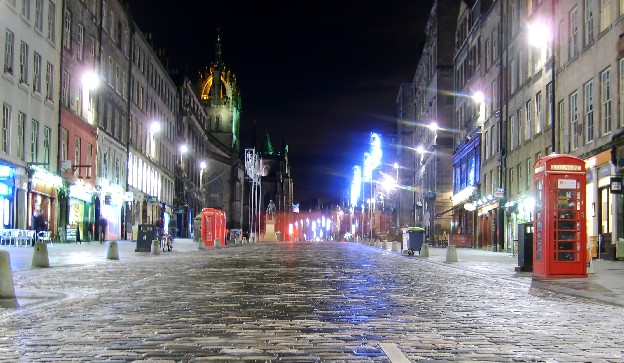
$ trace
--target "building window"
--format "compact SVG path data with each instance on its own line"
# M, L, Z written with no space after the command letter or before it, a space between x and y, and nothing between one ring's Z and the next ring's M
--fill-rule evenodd
M579 42L578 35L578 11L577 6L570 11L569 17L569 24L570 28L569 35L570 33L569 44L568 48L569 50L569 57L570 59L576 56L579 51L578 46Z
M558 107L559 111L558 116L559 132L560 138L559 136L561 150L560 151L564 153L568 152L570 150L570 146L569 131L566 126L565 121L565 104L563 100L558 103Z
M48 28L47 37L48 41L52 42L53 44L55 41L56 14L55 7L55 3L51 1L49 1L48 14Z
M61 162L68 160L68 140L69 134L67 129L63 128L62 127L61 136Z
M543 128L543 122L542 101L542 93L541 91L536 94L535 102L536 116L536 125L535 130L536 134L538 134L542 132Z
M43 18L44 13L43 8L43 0L35 0L35 29L42 33L43 33L43 24L44 16Z
M53 65L49 62L47 62L46 73L46 97L45 95L46 100L54 101L53 100L54 86L53 84L54 80L53 71Z
M517 188L518 192L521 192L524 186L523 184L523 180L522 163L518 164L516 168L517 174Z
M601 0L600 17L600 32L602 32L608 28L612 23L612 9L613 1L611 0Z
M29 49L28 44L24 43L26 42L21 42L20 51L20 72L19 79L20 83L27 84L28 82L28 67Z
M593 82L589 80L584 86L584 104L585 120L584 120L586 128L585 137L585 143L593 142L594 136L594 129L593 106Z
M526 184L525 186L527 191L530 191L531 181L531 170L533 166L531 162L531 158L528 158L526 164L526 176L525 181L526 179Z
M515 171L513 167L509 169L509 181L510 193L512 193L514 192L513 188L515 185L514 186L515 176Z
M595 0L584 0L584 46L586 46L593 42L593 15L592 2Z
M571 151L578 149L578 136L580 132L580 127L578 122L579 118L578 105L578 94L579 93L575 92L570 95L570 103L569 101L570 109L570 126L571 124L570 133L570 141Z
M551 110L553 110L552 106L554 102L552 90L552 82L551 82L547 84L546 89L546 93L547 107L543 113L545 114L545 120L546 128L545 126L546 129L549 124L552 126L551 120L555 119L550 117L555 116L553 115L551 116Z
M489 149L490 141L490 136L489 131L485 131L484 136L484 158L487 160L489 158L490 154L490 147Z
M532 137L534 133L534 121L533 117L534 115L533 102L534 101L531 100L527 101L525 106L526 118L526 140L530 140Z
M91 174L92 166L91 168L92 163L93 145L87 143L86 166L87 164L88 166L86 169L86 177L87 179L91 179L92 175Z
M90 36L89 47L89 53L92 61L95 60L96 50L96 41L94 36Z
M68 72L64 71L63 70L63 74L61 82L61 103L63 107L67 108L69 107L70 81L70 76Z
M1 145L3 153L9 153L9 134L11 119L11 108L8 104L3 104L2 123Z
M516 145L521 146L524 141L525 133L524 115L524 111L521 107L517 112L518 124L518 141Z
M80 137L75 137L74 160L74 175L76 176L80 176L81 174L79 165L81 165L81 141Z
M37 162L38 160L38 135L39 125L38 121L37 121L33 119L31 123L31 158L30 162Z
M105 150L102 156L102 176L104 179L108 179L108 152L106 151Z
M48 126L44 126L44 138L43 142L44 154L44 162L48 164L49 167L50 160L50 156L51 136L51 130Z
M63 47L69 50L71 49L71 31L72 15L71 11L68 10L70 9L65 9L65 18L63 23L64 27L63 40Z
M22 0L22 5L21 14L25 19L30 20L31 5L31 1L29 0Z
M39 94L41 94L41 74L42 60L41 55L40 55L36 52L34 52L33 77L33 91Z
M78 46L77 55L78 60L81 61L83 60L84 46L84 28L82 24L78 24L77 29L78 29L77 38L77 42Z
M4 73L13 74L13 64L14 42L14 35L11 31L7 29L5 33L5 43L4 66Z
M610 67L601 73L601 109L602 129L604 135L612 131L611 118L611 88L610 71Z
M25 134L25 130L26 116L23 112L18 112L17 138L17 155L20 160L24 160L24 154Z
M121 183L120 182L120 160L118 156L115 157L114 176L114 182L117 184Z

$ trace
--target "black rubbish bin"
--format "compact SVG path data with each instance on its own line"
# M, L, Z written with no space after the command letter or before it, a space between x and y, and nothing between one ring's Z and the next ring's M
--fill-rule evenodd
M425 239L425 229L420 227L408 227L407 231L408 235L407 246L408 254L413 256L414 251L418 251L419 254Z
M521 223L517 225L518 239L518 266L517 270L527 272L533 271L533 222L527 223Z
M156 237L156 230L155 225L151 224L142 224L138 226L137 242L137 246L134 252L151 252L151 248L152 242Z

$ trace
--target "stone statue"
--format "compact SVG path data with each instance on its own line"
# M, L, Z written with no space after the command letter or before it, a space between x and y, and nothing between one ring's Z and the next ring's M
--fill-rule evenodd
M272 220L274 220L275 216L276 207L273 201L274 200L270 200L266 211L267 213L267 219Z

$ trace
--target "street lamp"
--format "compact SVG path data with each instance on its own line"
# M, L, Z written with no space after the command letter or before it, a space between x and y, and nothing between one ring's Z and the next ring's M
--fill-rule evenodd
M207 166L205 161L202 161L200 164L199 184L200 195L201 197L202 207L203 209L204 199L204 194L203 175L204 171L206 167Z

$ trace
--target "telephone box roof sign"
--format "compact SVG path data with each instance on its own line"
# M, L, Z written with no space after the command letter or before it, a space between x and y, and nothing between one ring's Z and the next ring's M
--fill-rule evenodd
M585 173L585 160L569 155L554 154L537 159L534 165L534 174L538 174L543 172L552 173Z

